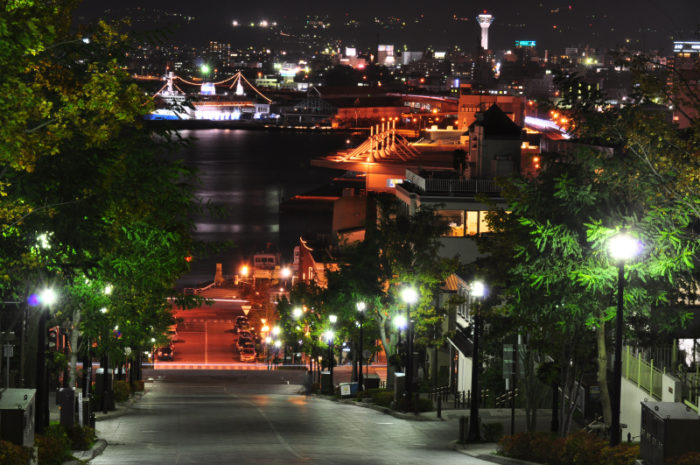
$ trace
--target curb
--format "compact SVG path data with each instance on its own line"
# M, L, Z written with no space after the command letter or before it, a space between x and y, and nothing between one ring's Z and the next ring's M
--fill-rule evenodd
M143 391L142 392L136 393L127 401L120 404L119 405L121 408L111 411L107 413L96 412L95 422L117 418L122 416L128 413L131 409L133 404L141 399L147 392ZM96 413L100 413L99 417Z
M359 402L348 399L341 399L337 400L326 397L321 397L329 400L336 401L340 403L352 405L370 409L401 419L413 421L447 421L443 418L430 418L412 413L399 412L386 407L381 406L371 403Z
M73 459L62 463L62 465L83 465L86 461L90 461L102 453L108 445L106 441L102 439L98 439L95 443L91 449L84 451L73 451Z
M456 440L452 442L452 449L462 454L500 465L542 465L537 463L493 454L485 454L481 452L471 452Z

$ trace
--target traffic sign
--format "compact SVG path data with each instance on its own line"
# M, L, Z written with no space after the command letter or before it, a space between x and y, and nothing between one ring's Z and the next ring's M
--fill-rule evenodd
M241 305L242 311L243 309L244 315L246 315L247 316L249 312L250 311L252 306L250 305Z

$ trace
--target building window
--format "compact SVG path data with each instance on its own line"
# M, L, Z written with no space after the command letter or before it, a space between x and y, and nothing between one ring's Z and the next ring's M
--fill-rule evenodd
M464 215L464 210L441 210L437 213L446 221L450 228L446 234L443 235L446 237L463 237L465 232Z
M466 223L467 229L467 235L471 236L476 235L479 233L478 227L479 223L478 219L479 217L479 211L467 211L466 214L467 219Z

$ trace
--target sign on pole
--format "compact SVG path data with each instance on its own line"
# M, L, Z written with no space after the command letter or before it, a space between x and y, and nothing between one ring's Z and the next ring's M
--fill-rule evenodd
M246 315L247 316L249 312L250 311L252 306L250 305L241 305L242 311L243 309L244 315Z

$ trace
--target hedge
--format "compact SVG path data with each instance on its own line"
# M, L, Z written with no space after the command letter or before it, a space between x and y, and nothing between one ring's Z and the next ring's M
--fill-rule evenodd
M610 447L606 441L584 432L578 432L564 438L559 437L550 433L535 433L521 433L511 436L505 436L498 442L498 453L503 456L535 462L547 465L633 465L639 456L639 446L626 444Z

